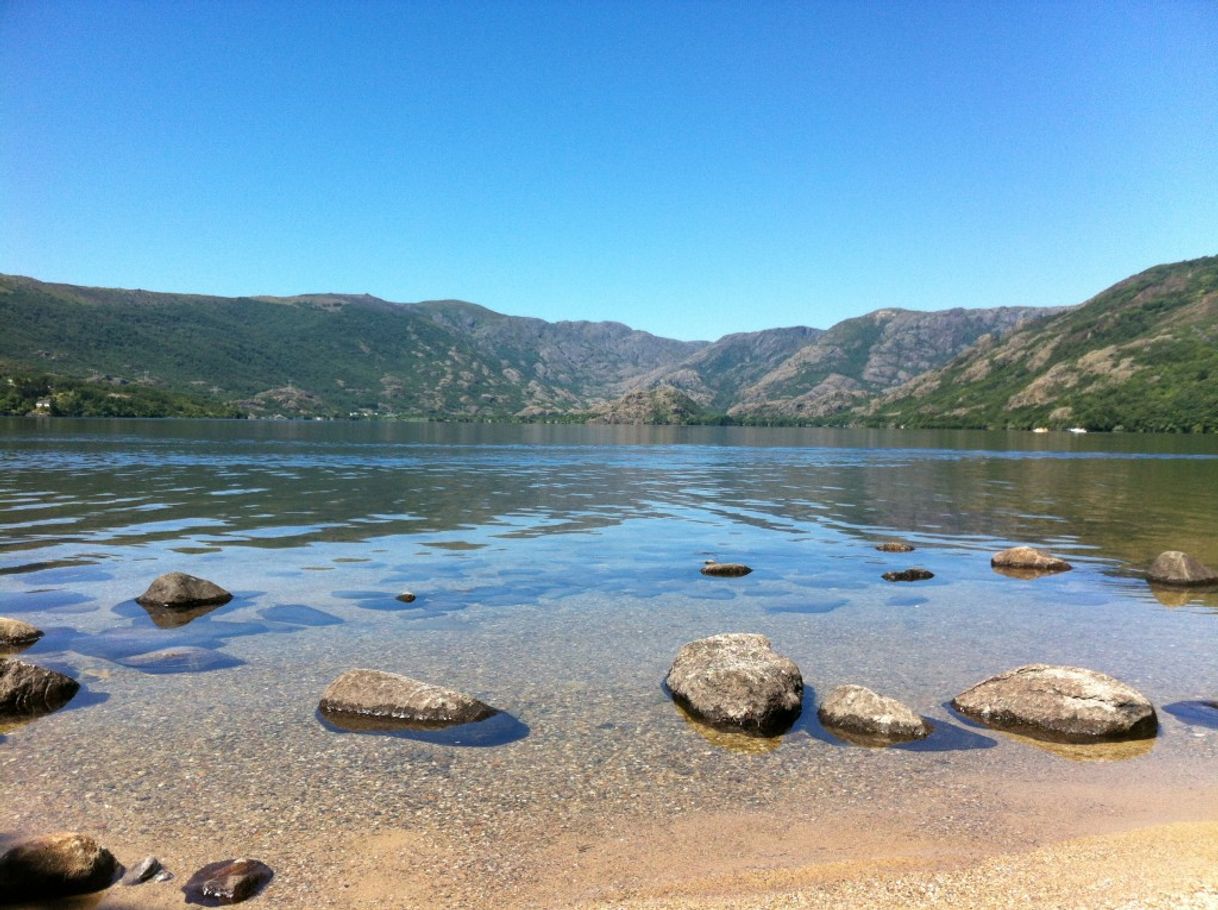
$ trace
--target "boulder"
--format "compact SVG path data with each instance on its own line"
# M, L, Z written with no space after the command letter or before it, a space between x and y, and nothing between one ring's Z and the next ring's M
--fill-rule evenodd
M883 573L882 578L887 581L894 582L909 582L930 579L934 577L933 573L923 568L911 568L900 571L892 571Z
M762 736L776 735L791 725L801 712L803 689L802 675L795 663L774 651L768 638L759 634L732 633L713 636L688 643L679 650L666 678L666 683L675 700L697 719L716 727Z
M1058 572L1071 570L1072 566L1067 562L1042 550L1026 546L1018 546L997 552L991 559L991 567L1002 569L1029 570L1046 573Z
M444 727L484 720L499 711L469 695L400 675L371 669L352 669L343 673L330 684L322 695L319 706L323 714L350 715L366 718L394 719L409 725L430 728Z
M170 572L155 579L145 592L136 598L137 602L146 607L171 607L184 608L223 604L232 599L231 593L210 581L180 572Z
M21 621L0 616L0 645L15 646L25 646L33 643L42 637L44 633L33 626Z
M752 569L747 565L736 563L719 563L711 561L704 564L700 571L703 575L719 577L740 577L751 573Z
M10 901L39 901L92 892L108 887L122 870L112 854L86 834L63 832L33 838L20 842L0 855L0 904Z
M17 716L33 716L53 712L69 702L81 687L77 681L59 672L43 668L15 658L0 657L0 715Z
M952 706L962 714L993 728L1060 743L1081 743L1149 738L1155 735L1158 725L1154 706L1139 692L1110 676L1084 668L1034 664L1016 668L983 681L952 699Z
M225 860L207 865L197 871L182 888L188 903L199 903L209 905L223 905L241 902L255 895L272 879L274 874L270 867L258 860L245 858Z
M1151 583L1172 586L1218 586L1218 571L1210 568L1186 553L1179 551L1167 551L1160 554L1148 570L1147 577Z
M898 553L911 552L915 550L914 546L905 542L899 541L885 541L875 546L876 550L882 552Z
M932 729L929 723L900 702L858 685L842 685L831 691L818 710L818 718L832 732L842 734L842 738L867 744L881 744L903 742L924 738L929 735Z
M404 603L413 603L416 599L416 595L413 593L408 591L404 591L396 596L397 600Z

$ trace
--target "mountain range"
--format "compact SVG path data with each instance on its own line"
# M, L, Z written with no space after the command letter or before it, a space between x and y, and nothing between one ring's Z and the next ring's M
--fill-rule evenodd
M455 299L398 304L368 295L340 294L229 298L53 284L18 276L0 276L0 411L101 414L296 417L332 416L686 423L709 422L972 426L1090 425L1096 428L1218 428L1218 409L1208 388L1218 324L1218 257L1152 268L1073 308L962 308L931 312L886 308L821 329L800 326L729 335L712 342L665 339L613 322L554 322L506 315Z

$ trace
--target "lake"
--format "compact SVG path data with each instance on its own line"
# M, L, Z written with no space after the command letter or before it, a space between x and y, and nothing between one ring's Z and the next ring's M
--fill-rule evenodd
M1218 566L1218 439L1212 437L773 429L0 419L0 612L47 632L22 658L72 674L84 687L64 711L0 730L0 837L67 829L93 833L126 863L157 853L179 879L72 906L179 906L181 881L202 864L230 856L256 856L275 868L275 906L558 906L717 887L760 871L879 855L948 863L1151 822L1213 817L1218 713L1198 703L1218 696L1218 595L1155 593L1138 574L1163 549L1181 549ZM1027 662L1068 663L1108 672L1145 693L1160 711L1156 740L1107 747L1053 747L975 726L946 707L952 696L989 675ZM714 732L684 717L661 684L682 643L723 631L762 632L801 667L807 688L803 717L781 738L755 739ZM509 715L484 734L395 736L343 731L317 717L317 699L330 680L351 666L390 670L471 692ZM818 694L855 682L904 701L936 725L928 740L884 750L852 746L832 737L815 719ZM156 576L174 569L206 577L235 592L232 602L186 621L149 613L133 601ZM993 551L1026 542L1071 560L1074 571L1027 581L991 570ZM141 667L139 655L177 644L202 649L179 665ZM744 578L706 578L698 572L705 559L745 562L755 570ZM916 565L935 572L929 582L887 583L881 573ZM875 543L895 536L916 545L915 553L877 553Z

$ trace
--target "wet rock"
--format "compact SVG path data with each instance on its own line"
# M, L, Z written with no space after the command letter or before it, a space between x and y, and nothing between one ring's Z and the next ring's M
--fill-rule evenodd
M911 552L915 550L914 546L902 541L885 541L875 546L876 551L895 553Z
M902 571L892 571L883 573L882 578L887 581L894 582L909 582L930 579L934 577L934 573L922 568L910 568Z
M0 645L7 646L25 646L33 643L42 637L44 633L35 627L22 621L8 618L0 617Z
M1034 664L1020 667L987 679L957 696L952 702L953 707L962 714L991 727L1053 742L1078 743L1148 738L1154 736L1158 726L1156 713L1148 699L1136 690L1108 675L1084 668Z
M723 729L736 730L754 735L771 736L784 731L800 715L803 691L802 677L796 663L774 651L768 638L760 634L730 633L713 636L688 643L679 650L666 678L666 683L675 700L698 720Z
M122 869L112 854L87 835L67 831L37 837L18 843L0 855L0 901L38 901L96 891L109 886Z
M59 672L43 668L15 658L0 657L0 715L19 716L33 716L53 712L69 702L81 687L77 681Z
M322 695L319 706L324 715L353 715L368 718L391 718L423 727L443 727L479 721L498 713L496 709L467 694L392 673L368 669L353 669L343 673L330 684Z
M1218 586L1218 571L1210 568L1186 553L1179 551L1167 551L1160 554L1148 570L1147 577L1151 583L1170 586Z
M147 856L129 870L122 878L122 885L132 886L144 883L163 871L162 865L156 856Z
M255 895L272 879L274 874L270 867L258 860L244 858L226 860L210 864L197 871L182 888L188 902L211 906L225 905L241 902Z
M413 603L416 599L416 595L411 592L405 591L397 595L396 600L406 603Z
M122 665L148 673L164 674L177 673L195 673L228 668L242 665L241 661L219 651L195 646L181 646L166 648L130 656L117 660Z
M868 745L879 745L916 740L927 737L932 729L929 723L905 705L892 698L880 695L865 687L856 685L842 685L831 691L818 710L818 718L832 732L846 739Z
M145 607L165 607L188 608L223 604L232 599L232 594L210 581L180 572L170 572L155 579L146 591L135 600Z
M998 569L1032 570L1045 573L1051 573L1071 570L1072 566L1067 562L1042 550L1026 546L1017 546L999 552L992 557L991 566Z
M719 563L711 561L704 564L700 571L703 575L719 577L740 577L751 573L752 569L746 565L737 563Z

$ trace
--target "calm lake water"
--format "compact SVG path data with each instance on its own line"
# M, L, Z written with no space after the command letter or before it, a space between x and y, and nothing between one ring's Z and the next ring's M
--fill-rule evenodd
M0 614L30 621L48 634L22 656L78 677L84 689L65 711L0 731L0 838L62 828L94 832L128 863L157 852L180 876L223 856L258 855L278 870L272 892L280 906L541 906L622 895L712 868L765 868L892 848L923 854L1018 848L1121 824L1186 817L1208 806L1218 754L1218 713L1196 703L1218 697L1218 596L1155 594L1137 574L1163 549L1182 549L1218 566L1218 438L756 429L0 419ZM1108 672L1144 691L1160 709L1161 736L1137 747L1055 750L967 724L944 703L985 676L1031 661L1076 664ZM781 739L752 740L713 733L683 718L660 687L670 660L684 641L722 631L761 631L801 666L808 689L804 717ZM315 716L317 697L334 676L353 665L390 670L472 692L511 715L483 733L409 737L340 732ZM846 745L816 723L817 694L851 681L904 700L937 725L928 741L884 751ZM150 614L132 601L155 576L174 569L206 577L235 592L234 601L188 621ZM1024 543L1048 548L1074 563L1075 571L1029 581L998 575L988 564L995 549ZM749 563L754 574L736 579L703 578L697 569L708 558ZM177 644L200 648L172 666L141 666L140 655ZM916 565L935 572L928 582L888 584L881 573ZM173 883L148 891L104 906L159 906ZM897 536L918 546L912 554L876 553L873 544Z

